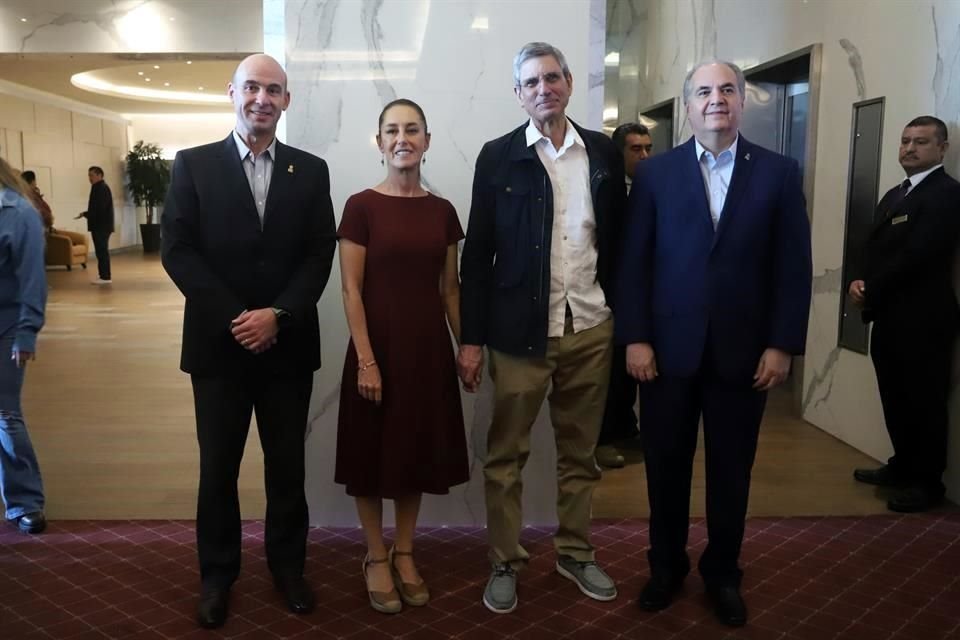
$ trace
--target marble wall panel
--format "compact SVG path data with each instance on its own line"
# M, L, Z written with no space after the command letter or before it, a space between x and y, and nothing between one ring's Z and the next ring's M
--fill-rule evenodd
M474 161L482 144L522 124L526 119L513 92L512 58L523 43L534 40L549 40L566 54L574 79L574 91L567 111L571 117L594 130L601 128L604 4L598 1L546 3L533 0L505 3L486 0L462 1L410 0L406 2L287 0L264 0L266 50L285 61L293 100L283 122L286 141L326 158L331 168L334 205L338 218L347 196L379 183L384 175L374 140L380 107L397 96L411 98L423 106L433 138L422 173L426 187L453 202L466 228ZM336 267L320 304L324 365L316 377L307 445L308 494L312 523L356 524L353 503L332 480L340 378L348 334L339 292L339 272ZM423 507L422 523L479 524L485 522L481 469L490 414L490 385L485 383L479 394L463 394L472 474L469 484L453 489L450 496L426 496ZM525 521L545 524L554 520L555 484L553 433L545 414L534 425L533 449L525 475Z
M0 4L0 51L25 53L78 52L239 52L260 50L263 45L261 25L262 5L260 0L80 0L33 3L17 0Z

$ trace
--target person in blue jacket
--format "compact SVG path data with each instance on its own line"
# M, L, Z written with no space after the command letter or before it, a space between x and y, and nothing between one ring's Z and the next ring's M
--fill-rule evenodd
M686 143L638 164L631 191L617 280L615 337L618 344L626 345L626 369L641 385L641 416L650 506L650 579L637 602L642 609L654 611L668 607L690 569L687 551L691 475L701 416L704 428L708 544L699 561L699 570L720 621L734 627L747 623L747 610L739 591L742 572L738 563L743 538L751 474L767 392L787 379L793 357L804 352L811 294L811 237L797 162L749 142L738 131L745 93L744 73L735 65L721 60L696 64L682 86L687 118L693 135Z
M42 532L46 526L44 511L44 493L38 462L22 415L21 394L26 363L35 358L37 335L43 325L47 289L45 280L43 228L41 219L27 197L28 187L6 161L0 157L0 490L5 508L5 518L18 526L21 531L31 534Z

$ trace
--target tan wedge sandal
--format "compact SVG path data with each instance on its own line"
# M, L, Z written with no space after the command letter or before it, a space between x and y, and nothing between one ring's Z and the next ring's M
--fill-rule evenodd
M417 584L403 582L402 578L399 572L396 568L394 562L396 556L413 556L412 552L399 551L391 547L388 557L391 571L396 588L403 602L408 605L418 607L426 605L430 598L429 591L424 581Z
M392 589L388 592L383 592L370 590L367 572L367 565L388 563L389 558L377 559L370 558L369 553L364 557L362 569L370 604L373 609L379 612L387 614L394 614L399 613L402 609L402 601L396 589Z

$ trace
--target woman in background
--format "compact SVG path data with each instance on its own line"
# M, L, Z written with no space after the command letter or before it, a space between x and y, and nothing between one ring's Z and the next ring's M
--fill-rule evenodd
M343 300L351 337L348 347L341 386L335 478L355 500L369 550L362 564L371 607L383 613L398 613L404 605L423 606L430 594L413 561L413 539L422 493L442 494L469 479L464 428L454 356L448 325L458 342L460 333L457 243L464 235L452 204L422 189L419 169L431 140L423 110L413 101L401 99L389 103L380 114L377 140L388 175L380 184L348 198L339 230ZM395 500L396 540L388 553L382 530L382 499Z
M6 519L17 524L21 531L31 534L42 532L46 527L43 486L37 461L22 415L21 392L26 364L35 357L37 335L43 325L46 294L43 227L40 217L29 201L29 188L6 161L0 158L0 493L4 502Z

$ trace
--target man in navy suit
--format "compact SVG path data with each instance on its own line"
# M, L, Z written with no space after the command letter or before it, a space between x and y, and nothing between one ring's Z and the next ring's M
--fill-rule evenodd
M684 82L683 96L693 137L684 144L638 165L631 193L619 276L615 330L617 343L627 345L626 368L641 384L642 420L651 513L649 562L651 575L637 602L650 612L668 607L691 567L686 550L692 466L701 415L704 426L708 543L698 566L720 621L731 626L745 625L748 612L739 591L742 572L737 564L743 538L751 472L767 392L788 378L792 357L804 351L811 290L810 234L797 162L745 141L737 132L744 103L745 80L741 70L729 62L709 61L694 66Z
M201 578L198 624L209 629L221 626L227 618L230 589L241 568L241 529L237 478L253 411L256 417L263 454L267 505L265 525L266 558L275 585L291 611L303 615L314 608L314 594L303 578L308 522L304 485L304 441L314 371L321 366L317 303L330 273L336 240L327 164L322 159L276 141L276 125L290 101L285 72L273 58L259 53L243 60L227 88L237 115L235 128L224 140L178 152L162 219L162 264L185 297L181 369L191 375L201 464L197 514L197 541Z

